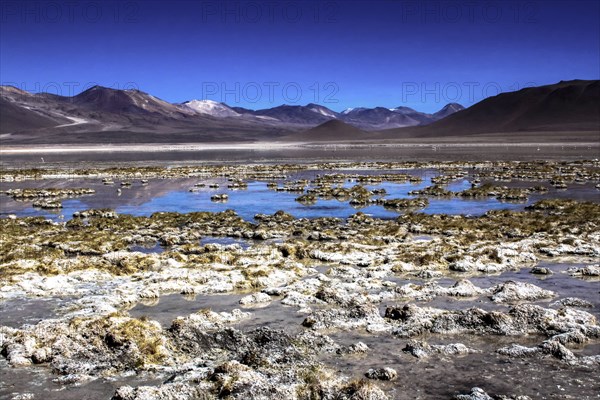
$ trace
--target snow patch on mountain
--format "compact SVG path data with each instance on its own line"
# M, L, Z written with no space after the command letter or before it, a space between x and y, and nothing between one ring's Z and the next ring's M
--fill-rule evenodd
M233 110L225 104L211 100L192 100L186 102L181 105L186 108L201 114L205 114L217 117L236 117L241 115Z
M337 118L337 116L326 108L324 107L318 106L315 106L308 108L312 111L330 118Z
M256 116L254 116L258 119L274 121L279 121L279 119L273 117L258 115Z
M393 112L404 114L418 113L417 112L417 111L409 107L401 106L397 107L388 109Z
M83 118L68 116L65 115L64 117L72 121L71 123L64 124L55 126L55 128L59 128L64 127L73 126L90 123L91 121Z

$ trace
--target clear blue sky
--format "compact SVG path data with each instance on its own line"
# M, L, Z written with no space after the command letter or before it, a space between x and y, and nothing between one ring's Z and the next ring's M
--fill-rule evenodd
M207 98L249 108L264 108L286 103L294 104L319 103L338 111L348 107L377 106L393 107L403 105L430 112L441 108L445 103L455 101L467 106L497 92L573 79L598 79L600 74L600 2L593 0L573 1L434 1L420 0L352 1L197 1L103 1L59 2L2 0L0 12L0 82L32 91L42 90L65 95L76 93L94 84L121 89L135 87L171 102Z

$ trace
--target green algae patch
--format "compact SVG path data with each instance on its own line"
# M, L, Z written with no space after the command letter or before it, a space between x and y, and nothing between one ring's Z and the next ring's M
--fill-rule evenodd
M114 313L105 317L99 318L74 318L70 324L70 328L79 332L88 332L87 337L92 336L91 343L96 348L115 353L122 354L125 364L132 368L143 368L153 364L160 364L165 362L169 356L168 347L168 342L164 335L161 327L157 322L144 319L130 318L121 313Z
M400 216L396 221L402 224L407 224L413 232L418 224L420 233L440 234L446 232L451 232L455 235L471 233L491 239L501 237L507 239L531 236L536 233L544 233L552 235L558 235L576 227L581 231L591 233L600 225L600 204L588 202L577 202L570 200L544 200L531 205L524 211L492 210L479 217L469 217L460 215L452 216L441 214L430 215L413 213Z
M109 329L105 340L109 346L122 346L131 343L135 344L140 353L140 357L134 362L137 366L142 367L149 364L159 364L165 360L168 356L165 346L165 341L160 326L147 320L135 319L131 319L127 321Z

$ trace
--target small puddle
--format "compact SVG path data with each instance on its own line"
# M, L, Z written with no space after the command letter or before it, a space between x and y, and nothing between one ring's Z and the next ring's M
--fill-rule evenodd
M233 245L238 244L244 251L254 245L258 245L262 244L266 245L270 245L283 243L284 240L281 238L277 238L262 240L246 239L227 237L206 236L200 239L200 245L213 244L218 244L224 246Z
M417 236L413 236L412 240L414 241L418 241L427 242L434 240L434 237L429 235L415 235Z
M250 318L241 321L233 326L237 329L246 331L265 326L274 329L281 329L287 331L297 331L303 329L301 325L307 314L298 313L296 307L285 306L280 303L281 298L273 297L271 303L265 306L258 305L252 306L242 306L239 302L241 298L250 293L243 294L205 295L198 295L194 297L177 294L161 296L154 304L138 304L129 310L129 314L136 318L147 317L160 323L163 328L169 327L174 319L180 316L184 317L204 309L209 309L215 312L230 312L235 308L252 314Z
M252 246L252 242L246 239L241 239L229 237L218 237L208 236L200 239L200 245L214 244L218 244L224 246L237 244L244 250L245 250Z
M23 298L0 301L0 325L7 326L14 328L18 328L26 324L36 324L43 320L59 317L58 309L75 298L71 297L69 298L43 298L37 299Z
M146 317L159 322L165 328L170 326L173 320L180 316L186 316L204 309L209 309L215 312L229 312L236 308L242 308L238 301L247 294L226 294L200 295L192 296L177 294L171 294L169 295L164 295L152 302L138 304L129 310L129 314L133 317L137 318Z
M33 399L56 400L87 400L106 399L110 398L117 388L126 385L134 386L149 385L157 385L163 382L165 378L146 374L110 379L98 379L77 385L63 385L52 382L57 376L52 374L50 368L46 366L11 368L3 357L0 361L0 399L12 399L15 395L28 393L34 395Z
M140 252L145 254L160 253L164 252L165 250L157 241L154 245L150 244L146 245L136 245L130 246L130 251L133 252Z

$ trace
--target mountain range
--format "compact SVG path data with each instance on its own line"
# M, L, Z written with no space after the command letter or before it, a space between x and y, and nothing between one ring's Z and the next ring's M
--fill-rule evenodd
M426 137L457 135L471 135L510 132L565 132L575 132L588 131L600 135L600 80L571 80L543 86L526 88L513 92L503 93L487 98L460 112L452 114L443 119L426 126L413 127L402 130L392 129L384 132L391 138L399 134Z
M550 85L528 88L487 98L466 109L459 104L449 103L433 115L402 106L391 108L355 108L336 112L322 105L312 103L305 105L283 105L267 109L253 110L208 100L192 100L181 103L170 103L138 90L119 90L96 86L71 97L42 93L33 94L11 86L0 86L0 138L3 145L93 143L187 143L270 140L332 141L418 138L433 138L466 135L499 134L506 132L582 132L600 133L600 80L572 80Z
M340 120L357 127L370 131L431 123L464 107L457 104L449 104L434 114L421 113L406 107L387 109L379 107L354 109L339 113L319 104L295 105L283 105L267 109L253 110L229 105L211 100L192 100L181 103L170 103L138 90L120 90L96 86L71 97L42 93L33 94L11 86L0 86L0 133L4 143L19 141L34 143L52 142L57 138L65 139L64 133L75 139L79 137L96 142L120 143L131 140L167 142L171 140L212 141L271 139L311 128L330 120Z
M368 108L358 108L348 109L340 113L334 111L324 106L312 103L305 106L282 105L277 107L259 110L252 110L236 107L232 110L242 115L252 115L258 117L269 118L290 124L311 125L317 125L330 120L338 120L367 131L372 131L410 126L425 125L436 121L465 108L461 105L456 103L450 103L434 114L422 113L408 107L399 107L390 109L382 107Z

